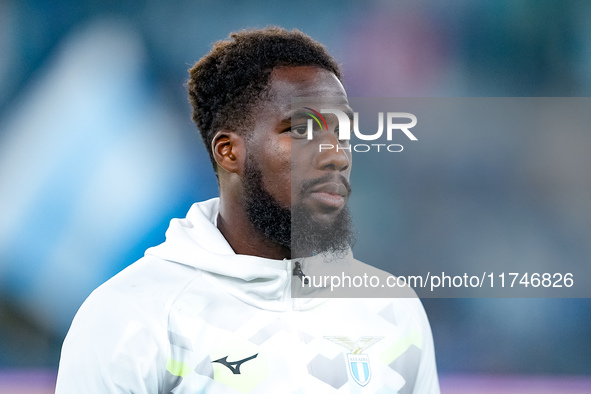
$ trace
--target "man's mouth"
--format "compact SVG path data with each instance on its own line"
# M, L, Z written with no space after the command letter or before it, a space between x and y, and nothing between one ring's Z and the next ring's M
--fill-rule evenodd
M319 202L323 205L338 208L344 206L350 193L347 187L342 182L328 182L317 185L309 191L311 197Z

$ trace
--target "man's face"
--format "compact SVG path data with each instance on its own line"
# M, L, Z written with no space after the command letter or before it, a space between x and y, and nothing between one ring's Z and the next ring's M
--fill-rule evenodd
M329 130L315 130L313 141L306 138L307 118L298 106L292 107L292 97L310 97L315 99L306 101L305 106L318 111L322 108L331 108L350 112L343 86L333 74L326 70L315 67L284 67L274 69L270 81L269 98L257 111L256 122L247 139L247 155L243 180L246 210L253 225L274 242L290 248L293 255L346 249L351 241L350 219L346 205L350 192L349 180L351 168L351 154L347 150L327 149L319 150L319 144L328 144L336 147L348 144L337 139L338 122L335 116L324 116Z

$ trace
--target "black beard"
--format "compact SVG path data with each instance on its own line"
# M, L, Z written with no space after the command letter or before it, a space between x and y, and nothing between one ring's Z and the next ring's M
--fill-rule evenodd
M347 206L340 212L332 223L320 223L315 220L313 214L302 204L296 204L291 209L282 207L263 185L262 174L251 157L247 157L243 181L244 195L244 207L248 217L254 228L274 243L290 249L293 257L308 256L319 253L328 252L342 257L346 254L353 242L352 220Z

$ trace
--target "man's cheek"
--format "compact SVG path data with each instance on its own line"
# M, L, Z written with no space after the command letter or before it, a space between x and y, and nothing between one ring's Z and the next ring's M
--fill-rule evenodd
M303 197L302 185L303 181L301 178L292 177L291 182L291 191L292 205L294 205L301 201Z

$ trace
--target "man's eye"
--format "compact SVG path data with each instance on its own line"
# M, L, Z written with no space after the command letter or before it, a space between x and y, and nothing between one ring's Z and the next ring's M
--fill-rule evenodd
M291 128L291 131L292 137L297 138L306 138L307 136L307 126L303 125L301 126L296 126Z
M335 129L334 133L335 133L337 140L339 140L339 142L347 144L349 143L349 140L347 139L341 139L340 137L341 135L339 131L339 127L337 126ZM353 132L353 130L352 129L350 132L351 133L350 136Z

